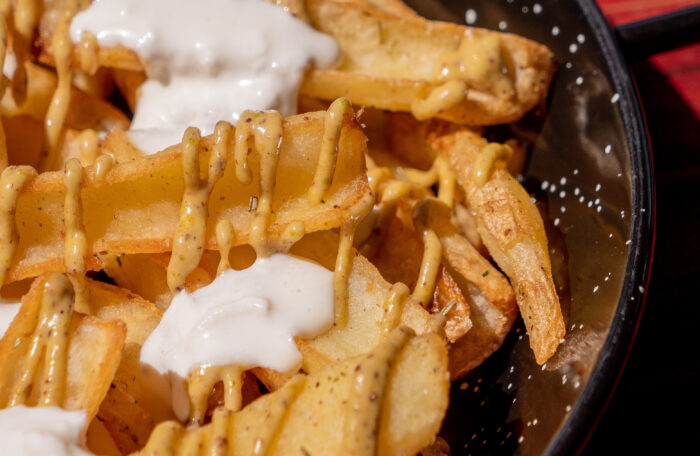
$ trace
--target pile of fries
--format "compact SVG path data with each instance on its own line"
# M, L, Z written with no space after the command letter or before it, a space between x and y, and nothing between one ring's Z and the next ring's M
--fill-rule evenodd
M517 140L490 144L483 136L483 127L516 121L544 100L554 70L550 50L523 37L422 19L399 0L282 0L272 1L337 41L343 56L333 69L309 68L300 90L298 116L265 115L279 124L278 164L270 169L266 151L256 146L247 152L248 179L241 177L237 147L259 142L254 132L242 137L224 124L206 138L189 129L181 143L147 157L128 139L129 116L111 102L117 92L131 109L138 105L139 85L148 77L134 49L66 46L66 28L75 11L89 7L89 1L0 1L0 67L10 53L17 63L14 75L2 77L0 145L0 279L3 300L21 300L21 308L0 341L0 408L53 406L85 412L84 447L97 454L416 454L434 445L448 405L449 381L463 377L498 349L520 313L537 363L543 364L554 354L566 330L553 278L543 222L532 198L514 176L521 174L526 152ZM299 372L279 372L257 366L212 366L192 372L188 380L192 411L186 423L179 422L144 377L139 351L177 292L192 292L211 283L222 270L247 268L260 256L275 251L314 261L335 273L335 325L323 334L295 341L303 358ZM320 179L328 140L335 147L328 180ZM194 227L183 214L193 211L195 188L203 223ZM183 236L197 238L196 253L182 251Z

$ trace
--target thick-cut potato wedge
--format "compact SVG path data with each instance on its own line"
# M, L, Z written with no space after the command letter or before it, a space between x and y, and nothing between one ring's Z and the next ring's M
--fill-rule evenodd
M168 308L175 293L170 290L167 284L167 267L170 255L166 253L161 254L131 254L127 255L109 254L100 256L103 263L103 269L108 276L114 280L116 284L133 292L153 303L157 308L164 310ZM216 272L216 267L211 273L198 265L188 276L183 288L191 292L211 282Z
M8 156L9 165L27 165L36 168L38 165L42 150L44 130L43 122L27 114L14 116L2 117L2 122L5 134Z
M83 177L82 202L89 255L87 267L99 268L102 263L91 255L101 252L153 253L170 251L177 227L184 188L180 144L158 154L115 166L101 182L96 180L94 167L88 167ZM340 137L338 159L332 185L323 204L312 206L307 199L307 191L314 175L324 129L324 113L310 113L286 118L272 207L273 215L267 232L274 238L292 221L303 221L307 232L334 228L341 224L345 211L363 198L369 190L365 170L365 137L350 113L345 119ZM63 270L63 211L64 189L62 172L50 172L42 174L25 186L18 199L16 215L19 243L7 280L19 280L47 270ZM230 165L213 190L210 199L206 248L217 248L213 227L224 217L233 223L237 246L246 243L253 214L248 211L250 196L258 196L258 158L255 152L248 157L249 168L253 170L253 179L250 185L241 185L235 177L235 167ZM210 136L202 140L200 147L200 162L205 170L214 138Z
M433 139L461 127L440 119L432 119L425 121L418 121L409 113L398 112L387 114L386 131L387 144L392 154L398 157L409 166L427 171L432 165L436 155L431 145Z
M401 0L344 0L362 7L372 7L381 10L399 17L409 17L413 18L418 17L418 14L409 7Z
M410 111L414 100L424 99L431 91L446 81L439 76L447 54L457 52L463 40L479 39L487 34L496 34L500 44L490 59L503 62L508 71L512 88L507 90L490 86L491 82L482 82L468 78L464 81L468 89L467 96L454 106L436 113L437 117L459 123L473 125L493 125L517 120L544 98L553 73L552 54L546 47L518 36L466 27L450 23L434 22L419 18L398 17L383 11L354 4L327 0L306 0L307 10L315 27L334 37L341 47L343 57L338 67L328 70L315 68L307 76L301 88L303 94L324 99L332 99L344 96L356 104L394 111ZM465 67L473 66L471 53L459 57Z
M457 51L464 36L479 36L496 33L500 41L500 50L512 84L512 96L488 92L493 89L471 80L464 81L471 90L463 101L453 107L437 113L438 117L458 123L473 125L492 125L517 120L544 98L553 73L552 54L546 47L519 36L466 27L454 24L430 21L404 13L397 15L398 7L386 5L395 1L376 1L377 6L393 11L389 12L363 4L324 0L306 0L306 7L313 25L318 29L333 36L340 44L343 54L340 66L327 70L315 69L308 73L301 89L302 94L329 100L345 96L355 104L395 111L411 111L411 103L423 98L446 81L438 77L445 54ZM137 72L143 71L143 65L134 51L121 47L99 48L98 61L101 66ZM41 60L51 64L50 37L53 29L50 17L40 26ZM77 67L79 61L76 49L73 60Z
M138 91L142 83L146 80L146 74L142 71L134 71L124 70L117 68L112 68L112 75L115 85L127 103L132 112L135 112L135 109L138 98Z
M386 281L372 264L364 257L356 252L353 261L348 282L348 322L343 328L335 327L312 339L298 340L298 345L303 355L303 369L307 372L314 372L330 363L371 352L380 342L384 336L381 323L385 313L383 309L384 303L390 292L391 284ZM338 234L326 231L306 236L291 248L290 253L314 260L329 269L334 267L338 241ZM427 332L430 326L430 314L413 299L410 295L404 305L399 324L407 326L420 334Z
M400 327L370 354L334 363L309 376L298 375L284 387L255 401L239 412L231 414L221 410L215 412L212 423L202 427L186 430L178 424L170 422L159 425L153 433L148 445L139 455L179 454L185 446L200 442L192 447L201 449L191 454L208 454L207 449L215 445L232 455L254 454L256 446L267 454L314 454L401 455L415 454L433 441L447 408L449 387L447 371L447 357L444 339L436 334L409 337L407 341L400 344L397 340L398 331L411 331ZM384 366L388 366L388 373L377 372L379 390L365 393L356 378L363 375L367 383L374 358L383 360L389 344L403 345L394 356L387 356ZM360 421L355 429L346 425L358 411L353 404L369 405L370 410L364 422ZM213 432L218 427L227 438L215 440Z
M124 289L111 285L87 279L87 287L89 295L88 302L90 314L104 320L120 320L126 324L126 336L120 364L112 380L110 388L97 414L121 451L125 453L135 451L144 445L157 420L173 418L168 404L162 404L153 398L152 392L147 388L140 367L140 350L142 345L161 320L162 313L153 303L146 301Z
M473 164L478 154L487 144L486 140L467 130L438 138L434 144L447 158L456 172L458 181L465 191L471 210L476 214L478 230L484 243L496 262L510 279L515 291L517 301L530 338L530 344L538 363L542 364L553 355L565 333L565 327L555 286L553 282L547 240L541 216L525 190L509 173L504 166L495 166L485 184L479 188L473 180Z
M388 225L384 239L376 253L370 259L385 279L391 283L401 282L408 286L410 290L414 289L420 271L423 249L423 244L420 237L412 227L395 217ZM463 336L471 327L469 304L449 273L442 265L438 273L433 302L430 303L429 310L435 313L446 307L453 299L456 304L447 316L445 327L445 333L448 341L453 342Z
M65 393L61 406L68 410L85 410L89 422L93 418L108 389L120 362L126 335L126 326L118 320L103 320L95 317L73 312L69 330L65 379ZM23 298L20 310L0 342L0 407L6 407L11 389L22 373L32 344L33 335L37 328L45 285L52 274L44 274L36 279L29 291ZM37 404L39 388L33 385L28 401L25 405L32 406Z
M65 127L80 130L88 128L106 131L113 129L127 129L130 123L127 117L119 110L108 102L74 87L71 87L70 102L65 123ZM18 107L10 91L6 92L0 102L0 111L5 116L29 115L43 124L46 113L57 85L57 79L55 73L34 63L28 62L25 66L28 78L27 95L23 103Z

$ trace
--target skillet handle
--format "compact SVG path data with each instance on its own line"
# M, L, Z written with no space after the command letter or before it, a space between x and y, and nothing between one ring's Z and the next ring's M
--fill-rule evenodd
M633 63L647 58L655 54L670 50L687 45L700 42L700 5L691 7L663 15L619 26L614 29L628 63Z

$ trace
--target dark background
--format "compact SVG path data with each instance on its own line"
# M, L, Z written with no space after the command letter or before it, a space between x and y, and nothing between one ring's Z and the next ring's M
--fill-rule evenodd
M699 429L700 394L697 390L700 382L700 44L654 57L631 67L645 112L653 153L657 203L655 253L646 303L635 342L617 388L583 452L584 455L613 454L645 454L662 450L663 454L697 452L697 436ZM610 23L616 25L700 3L700 0L597 0Z

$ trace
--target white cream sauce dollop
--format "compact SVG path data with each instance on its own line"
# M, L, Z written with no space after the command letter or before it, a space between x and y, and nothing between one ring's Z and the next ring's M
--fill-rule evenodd
M147 371L154 370L160 377L149 376L154 390L170 395L175 413L181 418L186 417L189 405L183 383L192 370L204 366L237 364L242 367L264 367L283 372L289 372L299 368L302 359L294 340L295 337L312 337L330 329L334 319L333 292L333 273L318 264L286 254L276 254L266 258L259 258L247 270L227 270L210 284L191 293L183 291L175 296L159 324L142 346L140 358Z
M86 423L86 416L84 411L69 411L56 407L36 407L16 406L0 410L0 454L18 456L84 456L92 454L81 447L79 442L82 431Z
M225 120L235 124L243 110L279 110L284 116L296 113L298 90L308 66L329 67L339 58L339 48L332 38L319 32L277 7L259 0L209 0L187 1L157 0L95 0L89 8L75 16L70 29L73 42L78 43L84 30L93 33L102 47L124 46L137 52L145 66L149 78L142 86L130 130L131 140L146 153L153 153L180 141L187 126L197 126L205 134L211 133L217 121Z

